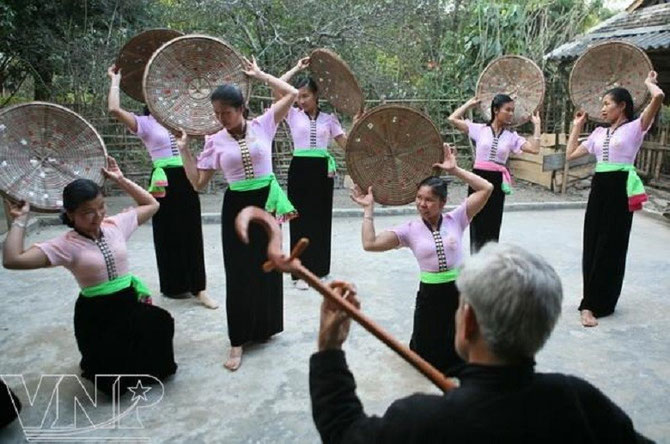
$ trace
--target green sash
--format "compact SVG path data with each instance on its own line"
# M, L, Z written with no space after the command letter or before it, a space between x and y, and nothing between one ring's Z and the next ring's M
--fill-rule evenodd
M441 272L428 272L422 271L420 274L420 280L422 283L433 284L438 284L450 282L455 281L459 274L460 270L457 268Z
M166 193L165 189L168 185L168 180L164 168L168 168L183 167L183 162L181 156L174 156L154 160L153 163L154 170L151 177L150 185L148 189L149 192L156 197L164 197Z
M100 284L81 289L81 295L85 297L93 297L110 295L129 287L133 287L137 294L138 300L141 302L150 302L150 298L151 294L148 288L140 278L132 274L128 273L128 274Z
M332 155L327 149L323 148L311 148L305 149L294 150L294 157L326 158L328 163L328 175L332 177L335 173L337 166L335 159Z
M648 200L642 181L637 173L634 165L625 163L598 162L595 169L595 172L608 172L623 171L628 172L626 188L628 199L629 211L633 212L642 209L642 203Z
M234 191L248 191L260 189L269 186L270 188L265 206L265 210L271 213L274 213L279 222L284 222L296 216L297 212L280 186L274 174L271 174L257 178L241 180L229 184L229 188Z

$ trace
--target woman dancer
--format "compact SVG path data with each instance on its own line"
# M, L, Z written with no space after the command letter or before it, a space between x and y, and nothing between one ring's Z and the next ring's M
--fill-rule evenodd
M374 201L371 186L366 195L356 186L353 191L352 200L364 208L364 216L362 228L362 240L364 251L385 251L400 247L410 247L418 263L421 273L414 315L414 324L410 347L439 370L445 372L454 365L462 362L454 348L454 318L459 300L455 282L462 259L462 234L472 219L485 205L493 189L493 185L479 176L459 168L452 148L445 144L443 163L434 165L463 180L474 190L460 206L447 213L442 213L447 199L447 183L438 177L428 177L419 184L416 196L416 207L421 217L376 235L374 224Z
M135 115L121 108L119 88L122 72L113 64L108 70L111 83L108 98L108 110L113 116L141 139L153 162L153 168L149 191L159 200L160 208L152 220L153 237L159 277L161 294L169 298L180 298L184 295L194 295L201 304L208 308L218 308L218 304L208 296L205 290L206 284L200 202L198 195L189 183L183 168L183 163L176 144L176 138L151 115L146 107L143 116Z
M250 229L251 243L247 245L242 243L235 232L234 224L237 213L247 206L256 206L274 213L281 222L296 216L295 210L280 187L272 171L272 145L278 124L286 115L297 94L297 90L285 82L260 70L255 61L245 60L245 75L267 83L273 88L280 90L284 95L263 114L252 120L247 120L244 97L238 87L228 84L217 87L211 97L215 115L224 128L206 139L204 150L196 160L186 146L187 138L184 132L178 143L187 175L195 189L201 189L210 181L217 169L222 171L229 185L224 197L221 220L224 263L226 275L226 299L228 330L231 348L225 367L234 371L241 365L243 346L251 341L264 341L283 330L283 294L281 274L277 272L265 273L261 267L266 259L267 237L261 227L255 226Z
M567 160L574 159L590 153L596 156L597 163L586 210L584 225L582 264L583 278L583 298L579 307L582 326L591 327L598 325L597 318L607 316L614 312L622 287L625 269L627 251L634 210L639 210L647 199L642 183L635 170L634 162L645 135L662 105L664 94L657 84L657 74L652 70L644 81L653 99L637 119L634 114L633 100L628 90L618 87L606 92L602 100L601 117L610 127L597 127L582 144L578 140L588 116L582 111L578 112L574 120L567 147Z
M301 256L302 263L318 277L325 277L330 273L333 192L336 163L334 157L328 151L328 146L333 139L343 150L347 144L346 136L336 116L321 111L319 107L318 87L312 78L308 77L300 80L295 86L298 90L297 105L289 109L286 119L293 139L294 151L288 174L288 197L295 206L301 217L292 220L290 224L291 250L302 237L310 239L310 245ZM282 76L281 80L289 82L294 75L310 66L308 57L299 60L296 65ZM308 290L307 284L293 275L293 282L297 289ZM275 98L281 98L281 93L275 89Z
M64 187L62 221L73 229L57 237L24 249L24 235L29 212L29 204L11 204L12 223L3 248L3 265L9 269L33 269L64 265L73 275L82 289L75 305L74 327L77 344L82 356L80 366L84 377L96 383L96 375L147 374L162 379L175 373L177 366L174 361L173 346L174 320L167 311L152 305L148 289L139 278L129 273L126 241L137 227L151 218L158 210L159 204L152 195L125 177L112 157L108 157L108 168L102 170L104 175L134 199L138 206L108 218L101 190L96 183L87 179L77 179ZM98 378L96 387L107 394L111 393L116 378Z
M472 139L476 147L476 151L473 172L491 182L494 186L494 190L487 204L473 220L470 226L470 248L472 254L477 251L488 241L498 241L502 220L505 195L511 193L511 177L506 165L510 153L539 153L541 126L540 113L536 113L531 117L534 127L534 137L528 141L509 128L514 115L515 105L512 98L504 94L497 94L491 102L491 120L486 124L475 123L462 117L467 110L476 106L480 101L476 98L471 99L451 114L448 120L454 126ZM468 188L468 194L474 193L474 189Z

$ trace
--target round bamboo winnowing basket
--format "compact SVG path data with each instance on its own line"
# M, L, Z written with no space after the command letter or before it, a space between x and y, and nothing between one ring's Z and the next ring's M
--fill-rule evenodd
M329 101L337 111L353 116L363 110L364 106L364 100L362 92L357 80L347 64L334 52L324 48L314 50L310 56L310 63L309 67L313 78L317 85L319 90L319 96Z
M137 101L144 102L144 96L142 86L142 82L145 68L153 53L165 43L184 34L180 32L168 29L152 29L143 32L135 36L125 44L121 50L117 59L116 65L121 71L121 80L120 87L126 94Z
M214 133L223 128L215 116L209 96L217 86L224 84L233 84L240 88L247 102L249 97L251 88L250 79L243 73L243 57L230 45L222 40L204 35L189 35L170 40L154 53L148 63L144 73L143 88L146 103L152 115L163 125L174 130L182 128L190 135L206 135Z
M631 94L636 112L648 101L648 90L644 82L648 74L653 68L651 61L645 52L636 46L622 41L609 41L592 46L577 59L571 71L569 79L569 87L570 97L576 109L583 109L591 120L598 122L604 122L601 116L602 100L606 91L616 87L626 88Z
M0 189L3 194L16 201L27 201L35 211L53 212L61 210L63 188L72 181L78 178L88 178L102 186L104 179L101 169L106 166L106 150L103 140L91 124L73 111L58 105L42 102L32 102L9 107L0 111Z
M480 111L488 122L491 117L491 102L496 94L507 94L514 100L515 110L511 126L516 127L529 121L533 113L540 109L545 94L545 80L542 70L530 59L516 55L507 55L495 59L481 72L477 83L476 96L480 101Z
M443 143L438 129L426 115L412 108L394 105L382 105L367 112L356 122L348 137L346 149L346 157L347 169L353 180L364 192L372 185L375 202L388 205L401 205L409 203L415 199L418 184L433 172L433 165L443 160Z

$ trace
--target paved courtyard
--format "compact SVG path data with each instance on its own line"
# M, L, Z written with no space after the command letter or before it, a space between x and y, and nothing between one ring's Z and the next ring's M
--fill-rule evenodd
M179 371L165 383L163 399L153 398L154 404L136 411L137 416L123 422L138 427L83 431L78 438L146 439L152 442L220 442L303 443L319 441L311 416L308 388L308 359L316 347L320 296L313 291L294 290L285 276L285 331L270 342L247 349L241 369L231 374L221 366L228 350L224 297L225 281L218 224L205 224L204 229L209 293L222 303L216 312L204 309L192 300L170 300L155 295L154 303L170 311L177 322L174 344ZM595 384L630 415L638 431L659 442L670 442L670 254L670 224L642 215L635 215L623 293L616 313L591 330L579 326L577 307L581 292L580 262L583 210L511 211L504 216L502 239L538 252L552 263L564 281L563 312L555 332L537 358L538 370L573 373ZM0 269L0 374L22 374L31 393L40 392L31 405L24 388L13 386L24 404L23 423L47 429L58 412L60 423L73 416L74 384L61 386L58 409L49 404L51 390L36 390L41 374L78 374L79 355L74 338L72 320L77 289L74 279L63 269L17 272ZM357 283L364 311L402 341L409 341L418 269L408 249L382 253L365 253L360 246L360 217L334 218L332 276ZM368 414L382 414L393 400L417 391L437 392L431 384L360 327L354 326L345 348L358 384L358 392ZM158 288L150 226L141 227L130 242L132 271L144 278L152 289ZM83 423L83 409L96 424L110 417L111 401L98 399L98 408L79 409L78 426ZM26 439L19 421L0 432L0 442L22 442ZM29 243L58 235L65 227L48 227L30 236ZM377 230L403 222L413 216L376 217ZM91 384L84 385L93 394Z

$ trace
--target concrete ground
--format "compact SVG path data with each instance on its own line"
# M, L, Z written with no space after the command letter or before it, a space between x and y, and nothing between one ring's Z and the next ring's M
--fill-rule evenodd
M267 343L248 349L240 371L231 374L221 366L228 350L224 297L225 277L223 272L219 225L204 224L206 260L210 294L223 304L217 311L206 310L191 300L169 300L156 295L154 303L170 311L177 322L174 344L179 370L165 385L165 397L154 406L139 410L142 426L136 429L95 430L75 436L79 438L146 439L152 442L301 442L319 442L311 417L308 387L308 358L315 349L320 296L312 291L296 291L285 276L285 331ZM591 381L627 412L640 432L659 442L670 442L670 299L670 260L666 249L670 242L670 224L641 214L634 217L624 290L616 313L594 329L584 329L579 325L577 309L581 291L580 261L583 209L509 212L504 218L502 238L540 253L554 265L564 281L563 313L549 342L537 357L538 370L572 373ZM74 279L63 269L16 272L0 269L0 374L23 374L32 395L42 374L78 374L79 355L74 338L72 318L77 289ZM377 254L363 252L360 243L360 216L333 219L333 277L357 283L364 311L403 342L409 340L418 269L408 249ZM345 348L358 384L358 392L368 414L382 414L393 400L417 391L438 392L431 384L360 327L354 326ZM144 278L152 289L158 289L150 226L140 228L130 242L132 271ZM23 387L13 386L24 404L23 424L39 425L50 398L42 393L31 406ZM0 432L0 442L22 442L26 439L18 421ZM73 417L72 387L60 390L60 418ZM96 424L109 417L110 401L105 399L95 411L86 410ZM48 227L31 235L29 243L61 234L63 227ZM377 217L378 230L401 223L411 216ZM52 407L47 416L53 419L56 410Z

